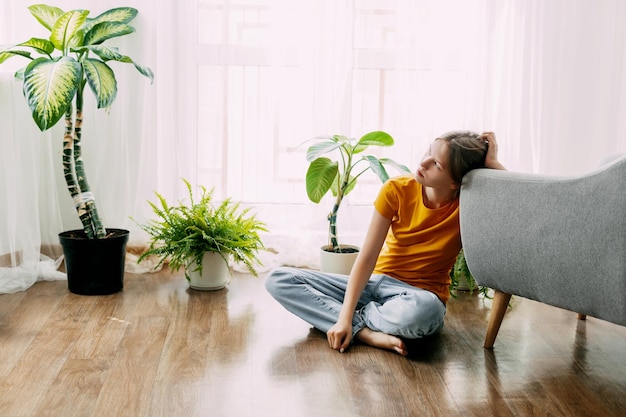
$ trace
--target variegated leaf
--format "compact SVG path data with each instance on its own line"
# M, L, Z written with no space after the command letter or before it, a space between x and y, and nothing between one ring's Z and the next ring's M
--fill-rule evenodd
M154 75L151 69L147 67L144 67L132 60L129 56L123 55L119 52L117 48L113 47L106 47L99 45L87 45L80 49L84 50L86 49L93 52L104 61L115 61L125 63L132 63L139 72L143 75L149 78L153 83Z
M43 4L36 4L28 7L31 14L45 27L51 32L56 22L64 13L64 11L57 7L47 5Z
M83 62L83 66L86 78L90 87L97 99L97 107L101 108L110 106L116 98L117 88L117 84L113 70L105 63L96 59L85 59Z
M71 57L63 57L58 60L52 60L45 58L39 58L31 62L25 69L23 91L35 121L39 128L43 131L55 125L66 111L75 95L82 78L81 65Z
M94 25L103 22L113 22L128 23L134 19L137 16L138 12L136 9L129 7L121 7L108 10L104 12L89 22Z
M134 28L124 23L114 22L102 22L94 26L85 34L84 41L84 45L95 45L100 44L106 40L115 37L123 36L135 32Z
M153 72L150 68L146 67L140 65L134 61L132 61L133 64L136 69L143 75L147 77L151 80L151 84L154 80L154 76Z
M122 61L125 57L119 51L117 47L108 47L100 45L86 45L79 49L84 50L89 50L94 53L104 61L108 61L112 60L117 61Z
M45 39L37 38L31 38L31 39L18 45L19 46L25 46L33 48L39 52L39 53L49 55L53 53L55 49L53 44L49 40Z
M62 15L56 22L51 32L50 40L57 49L65 53L70 45L76 45L76 42L70 44L70 42L81 29L89 12L85 10L72 10Z
M13 51L9 50L10 51L4 51L0 52L0 64L7 60L8 59L14 56L21 56L29 58L31 57L31 53L27 51L23 51L17 50Z

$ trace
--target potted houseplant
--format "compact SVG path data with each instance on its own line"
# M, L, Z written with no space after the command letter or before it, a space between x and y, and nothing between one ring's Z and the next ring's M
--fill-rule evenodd
M246 209L240 209L240 205L227 198L218 204L214 204L213 193L200 185L200 198L195 200L191 185L187 180L183 180L187 188L189 202L179 201L175 204L170 204L160 193L156 193L158 202L148 202L157 218L139 226L151 236L149 248L139 256L138 263L150 256L155 256L159 259L154 269L160 268L167 261L171 270L178 271L182 266L191 289L208 290L222 289L227 283L230 273L229 265L231 261L241 263L253 275L257 275L256 266L261 264L257 256L258 252L265 247L258 232L267 232L265 225Z
M461 249L450 272L451 283L449 288L453 296L457 291L468 291L471 295L476 289L481 294L487 298L490 298L488 293L490 288L478 285L470 271L465 258L463 249Z
M30 63L16 73L16 78L22 79L24 96L32 112L32 117L41 131L49 129L63 118L65 124L62 159L67 188L74 202L83 229L63 232L58 234L64 251L69 291L80 294L107 294L119 291L123 288L125 249L129 231L121 229L106 229L101 222L92 193L85 174L81 152L84 93L87 86L95 95L98 108L107 108L111 106L117 95L117 84L114 72L109 65L110 61L130 63L143 75L153 80L153 74L151 70L136 63L131 58L120 53L117 48L103 46L104 42L112 38L128 35L136 30L129 24L138 13L136 9L128 7L110 9L94 18L89 17L90 11L81 9L66 12L56 7L37 3L27 8L36 20L51 32L48 39L35 37L0 52L0 64L11 57L18 56L29 59Z
M395 144L392 136L382 131L372 131L364 135L358 140L339 135L328 137L315 138L313 143L307 150L306 159L310 163L306 173L306 190L309 199L317 204L330 190L335 199L332 209L328 215L329 229L329 243L321 247L320 269L325 272L332 272L349 274L359 249L353 245L340 245L337 233L337 215L343 199L355 188L358 178L369 170L373 171L383 183L390 177L384 165L389 165L404 173L409 173L410 169L388 158L378 158L373 155L361 155L371 146L389 147ZM329 154L336 156L334 160L325 155ZM336 258L348 258L343 261Z

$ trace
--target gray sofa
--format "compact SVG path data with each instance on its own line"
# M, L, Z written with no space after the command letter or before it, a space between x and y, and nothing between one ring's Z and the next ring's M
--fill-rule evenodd
M460 214L461 236L468 267L480 285L493 288L495 292L485 343L486 348L492 348L512 294L576 312L583 318L587 315L621 325L626 325L626 156L620 156L586 175L563 177L549 176L483 169L471 171L464 178L460 196Z

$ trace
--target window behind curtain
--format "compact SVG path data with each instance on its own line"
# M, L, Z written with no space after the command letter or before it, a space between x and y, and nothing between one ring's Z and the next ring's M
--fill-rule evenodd
M307 203L304 185L306 140L321 135L340 134L357 137L371 130L387 130L396 140L396 147L374 151L377 155L390 157L413 168L430 142L438 135L453 128L467 128L473 116L467 110L477 69L479 20L472 18L481 11L463 1L390 1L197 0L198 158L198 182L216 189L221 195L256 204ZM346 204L370 206L381 184L374 176L365 176Z

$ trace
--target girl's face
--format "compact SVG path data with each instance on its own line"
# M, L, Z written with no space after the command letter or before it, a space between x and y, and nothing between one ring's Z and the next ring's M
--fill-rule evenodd
M417 181L426 186L442 190L454 190L459 187L452 178L447 165L449 161L448 150L448 144L440 140L436 140L430 145L428 150L422 159L417 169L415 177Z

